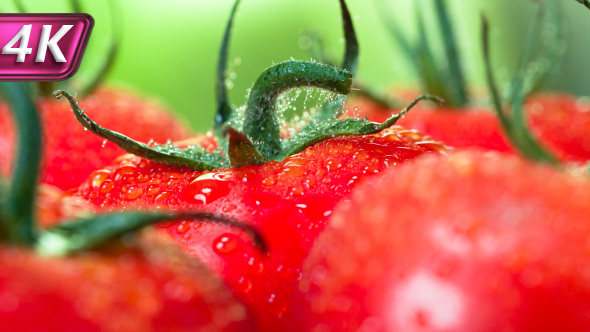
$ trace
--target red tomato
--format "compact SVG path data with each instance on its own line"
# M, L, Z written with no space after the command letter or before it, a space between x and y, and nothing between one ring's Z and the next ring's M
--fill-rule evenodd
M291 331L498 331L540 332L545 331L587 331L590 324L590 273L586 263L590 260L589 242L590 234L590 180L544 166L534 165L510 156L464 152L445 158L435 156L426 157L387 173L379 180L362 184L352 194L351 202L340 205L305 262L299 289L303 295L291 305Z

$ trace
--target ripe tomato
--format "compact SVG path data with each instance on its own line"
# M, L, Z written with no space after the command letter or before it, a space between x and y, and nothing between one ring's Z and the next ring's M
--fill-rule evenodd
M122 158L113 165L94 172L69 199L82 199L101 211L137 208L187 210L202 209L218 211L256 226L268 243L270 255L264 256L250 244L250 240L233 230L223 226L197 224L186 221L165 224L163 229L187 250L220 274L256 315L262 330L276 330L282 328L282 319L295 283L299 276L301 264L315 238L319 234L337 202L345 198L356 184L387 169L406 162L425 153L440 153L446 150L444 146L415 131L406 130L400 127L394 127L375 135L338 137L317 144L280 162L274 161L263 164L202 172L162 165L137 157L130 156Z
M351 201L338 207L324 232L317 240L305 263L299 288L303 295L293 303L290 324L292 331L519 331L586 331L590 323L590 298L589 275L585 262L589 260L588 240L590 233L590 180L545 166L537 166L511 156L464 152L444 158L429 156L388 172L379 181L365 182L351 194Z

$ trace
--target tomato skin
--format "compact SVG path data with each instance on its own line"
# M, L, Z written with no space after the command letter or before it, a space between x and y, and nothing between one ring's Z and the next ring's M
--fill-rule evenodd
M68 104L62 100L57 100L52 97L38 99L37 104L41 119L43 132L43 159L39 181L56 187L63 190L68 190L76 187L94 170L109 164L115 158L126 153L117 146L85 130L77 121ZM159 143L165 143L169 140L179 140L189 137L189 130L165 108L155 101L137 95L129 91L120 91L103 89L80 99L80 104L84 106L87 114L97 121L100 125L146 143L152 140ZM17 148L15 144L15 130L9 110L5 104L0 104L0 175L6 175L11 167L13 157Z
M534 95L527 99L525 107L528 121L531 130L541 142L545 146L563 162L584 162L590 159L590 103L574 96L554 93ZM513 154L517 152L505 135L496 116L490 108L469 106L460 108L444 107L433 108L419 104L397 123L405 127L416 129L450 146L461 149L485 149ZM391 114L400 111L384 109L365 99L356 99L348 103L358 108L359 115L366 116L373 121L381 122L387 119Z
M395 127L376 135L339 137L321 142L280 162L272 161L264 164L203 172L192 171L185 168L168 167L133 156L122 157L111 166L96 171L68 198L83 200L101 211L125 208L191 210L211 210L254 225L266 240L270 254L264 255L252 246L251 238L237 231L223 226L194 223L186 220L162 225L162 230L185 248L186 252L197 257L220 275L256 315L259 328L264 331L281 330L288 302L300 273L301 264L315 238L322 230L336 203L345 198L358 183L395 165L402 164L425 153L445 153L446 147L417 132Z
M353 192L349 203L340 205L324 231L318 238L305 262L299 287L303 294L292 303L289 320L292 331L312 330L331 331L483 331L587 331L590 324L590 271L586 263L590 258L588 243L590 236L590 181L543 166L533 165L514 157L470 152L463 152L444 158L433 156L422 158L386 174L379 182L365 182Z
M136 247L107 248L99 252L88 252L69 257L42 257L26 249L0 245L0 324L4 330L18 332L43 331L49 332L80 331L112 332L125 331L147 332L152 331L252 331L252 325L244 307L234 299L229 290L203 266L185 255L169 241L151 238Z

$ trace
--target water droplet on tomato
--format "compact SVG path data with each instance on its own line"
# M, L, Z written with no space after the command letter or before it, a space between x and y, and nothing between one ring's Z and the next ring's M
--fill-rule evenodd
M380 169L378 165L376 164L370 164L369 166L365 167L366 172L369 173L379 173Z
M333 171L338 169L343 166L342 165L339 160L331 159L327 159L323 161L324 167L329 171Z
M275 184L276 182L273 177L268 177L262 180L262 184L266 186L271 186Z
M142 169L147 167L148 166L148 162L146 160L142 160L138 165L139 168Z
M269 309L273 314L277 316L281 316L285 311L287 307L287 302L281 297L280 297L273 293L268 297Z
M328 150L328 154L335 155L340 153L339 149L337 148L331 148Z
M155 202L158 203L162 202L163 201L171 195L173 193L170 191L163 191L155 197Z
M440 152L448 150L446 149L448 148L444 145L440 143L433 141L428 141L426 142L416 142L416 145L425 148L430 151L435 151Z
M247 264L248 266L247 267L250 272L257 274L261 274L264 270L264 264L254 257L250 257L248 260Z
M160 191L159 187L155 185L149 185L147 188L147 195L154 195Z
M144 173L140 173L137 177L137 181L140 182L147 182L145 181L149 180L149 175Z
M128 182L132 181L134 179L134 175L136 172L136 166L132 165L126 165L117 169L114 174L114 179L115 181Z
M97 188L101 186L104 181L110 178L111 172L108 170L98 170L94 172L93 172L90 177L92 187Z
M354 175L356 176L352 176L350 180L348 181L347 186L350 186L354 184L358 178L358 176Z
M236 209L238 207L235 204L231 203L227 204L222 207L222 212L227 213L232 211Z
M183 234L187 232L190 228L192 221L186 220L182 220L178 225L176 229L176 232L179 234Z
M257 180L258 180L258 176L256 172L250 167L246 166L241 168L236 172L236 178L243 182L253 182Z
M235 287L237 291L245 294L249 293L252 288L252 284L249 280L244 277L240 277L240 278L237 283L237 286Z
M357 151L359 152L355 153L354 158L361 160L365 160L369 158L370 157L368 153L365 151Z
M140 187L134 186L130 186L126 189L125 194L125 199L130 200L134 200L138 198L143 192L143 189Z
M220 236L214 240L213 245L213 250L219 255L228 255L237 252L239 248L239 239L236 235L229 233L225 233Z
M115 186L114 182L111 180L106 180L101 184L100 191L102 193L109 193Z
M402 140L400 136L395 132L390 132L383 134L381 137L387 141L392 142L398 142Z
M230 190L229 186L230 184L227 180L227 175L218 173L207 173L209 174L204 174L198 177L189 184L184 190L182 199L187 202L195 204L203 204L201 205L209 204L227 195Z
M303 186L299 185L297 185L291 188L291 194L299 196L304 194L304 190Z
M158 174L155 174L156 175L152 176L152 178L148 183L151 185L159 185L161 183L161 179L160 179ZM155 170L154 172L156 172Z
M304 185L307 189L311 189L315 187L316 183L316 178L314 177L309 177L304 181Z
M177 183L182 177L182 175L177 173L170 173L163 176L162 180L166 185L171 186Z
M424 135L414 130L400 130L402 131L398 131L398 135L402 136L403 137L409 138L417 141L422 139L423 136Z

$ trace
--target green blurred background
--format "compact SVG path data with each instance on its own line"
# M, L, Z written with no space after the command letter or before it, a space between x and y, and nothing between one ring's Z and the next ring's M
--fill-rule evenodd
M120 0L113 0L120 24L121 48L113 68L106 80L107 84L131 87L145 95L158 98L188 121L195 130L204 131L211 125L215 108L214 80L219 46L233 0ZM305 31L314 31L324 39L327 53L337 59L341 58L344 44L337 0L242 0L234 26L230 52L231 102L235 105L243 104L248 89L262 70L271 65L292 58L309 59L309 54L300 48L301 34ZM480 13L485 13L491 24L492 55L498 77L505 82L514 70L535 6L532 0L447 0L453 19L468 80L472 88L483 87L483 73L480 37ZM410 37L414 33L413 6L422 8L428 21L432 21L432 0L390 0L383 6L375 6L380 0L347 0L362 48L358 76L363 80L383 89L390 86L402 88L417 86L418 81L409 63L385 29L377 11L386 8ZM590 95L590 66L586 64L590 54L590 11L572 0L555 0L561 2L566 32L564 42L567 47L562 63L543 88L547 90L559 90L581 95ZM95 18L96 24L81 68L74 79L90 75L106 55L112 32L108 0L81 0L82 7ZM71 12L69 0L20 0L28 12ZM0 7L3 12L16 12L15 4L6 0ZM435 27L431 27L431 40L437 43L438 35Z

